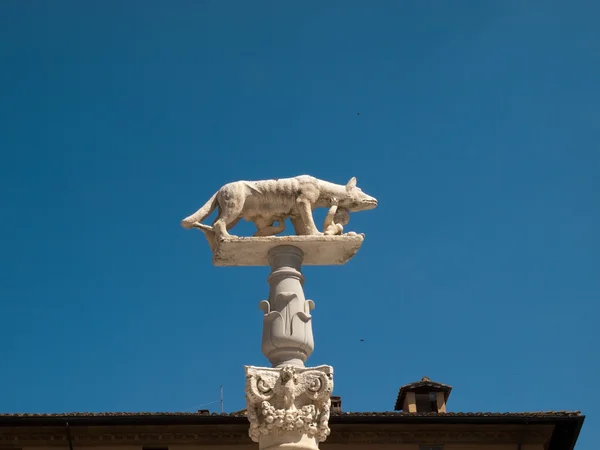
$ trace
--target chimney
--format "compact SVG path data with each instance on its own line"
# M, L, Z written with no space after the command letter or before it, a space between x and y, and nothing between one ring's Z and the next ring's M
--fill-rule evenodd
M331 412L334 413L341 413L342 411L342 401L340 396L331 396Z
M441 413L445 413L447 401L451 391L452 387L431 380L427 377L423 377L420 381L402 386L399 391L394 410L398 411L422 413L430 412Z

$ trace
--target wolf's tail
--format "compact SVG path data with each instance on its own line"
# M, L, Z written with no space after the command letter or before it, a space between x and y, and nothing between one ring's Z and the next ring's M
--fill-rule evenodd
M217 192L197 211L193 214L187 217L181 221L181 226L187 229L192 228L195 222L200 222L210 215L214 211L217 206Z

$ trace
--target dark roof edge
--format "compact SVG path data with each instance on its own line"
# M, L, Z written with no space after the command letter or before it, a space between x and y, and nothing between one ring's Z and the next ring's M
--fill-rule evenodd
M145 413L139 414L129 413L113 413L109 414L71 414L50 415L38 414L24 415L10 414L0 415L0 426L61 426L69 422L70 427L97 425L158 425L217 424L247 424L248 420L245 414L232 414L162 413ZM390 424L398 423L461 424L493 423L504 424L510 423L519 424L527 423L531 424L567 422L571 423L578 422L580 429L585 417L578 412L557 412L521 413L397 413L390 412L375 413L333 413L330 418L330 424L367 424L371 423Z
M412 423L431 424L511 424L519 425L522 424L556 424L561 423L578 424L579 430L586 416L578 415L466 415L458 415L436 414L429 415L409 414L395 416L391 415L387 416L365 415L346 415L331 416L330 423L335 424L366 424L370 423L385 424L392 424L397 423L408 424Z
M585 419L585 416L578 416L580 417L575 417L568 421L563 420L558 422L555 426L552 436L549 443L548 450L573 450L575 446Z
M155 414L153 415L38 415L6 416L0 416L0 427L5 426L63 426L68 422L70 427L73 428L80 426L115 426L138 425L142 426L149 425L164 425L225 424L248 423L247 416L221 415L185 415Z
M409 413L351 413L331 414L330 423L335 430L335 425L354 424L473 424L500 425L504 424L525 425L555 424L553 433L547 450L573 450L583 424L585 417L577 412L547 412L542 413L431 413L427 414ZM212 414L212 415L193 413L187 414L159 414L135 414L49 415L0 415L0 426L22 426L26 427L39 426L65 426L68 422L71 429L81 426L160 425L217 425L222 424L248 426L248 418L244 415Z

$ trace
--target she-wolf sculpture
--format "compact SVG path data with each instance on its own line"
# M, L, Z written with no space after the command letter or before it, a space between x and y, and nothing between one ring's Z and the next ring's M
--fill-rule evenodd
M253 222L257 229L254 236L273 236L285 230L284 220L289 217L297 235L321 235L315 224L312 211L319 207L331 208L330 213L342 213L362 211L377 207L377 200L363 192L356 185L356 177L351 178L345 186L324 181L308 175L295 176L297 177L255 181L236 181L223 186L195 213L182 220L181 225L185 228L198 228L207 233L213 234L217 241L229 236L228 230L232 228L242 219ZM202 223L218 206L219 212L211 227ZM328 232L327 234L341 234L340 224L335 232Z

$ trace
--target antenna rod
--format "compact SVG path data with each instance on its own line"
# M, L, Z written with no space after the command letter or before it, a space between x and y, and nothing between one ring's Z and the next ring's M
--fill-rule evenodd
M221 413L225 412L224 411L224 407L223 392L223 387L221 384L220 389L220 403Z
M68 439L69 449L72 450L73 450L72 440L70 431L70 427L68 421L66 423L67 441Z

